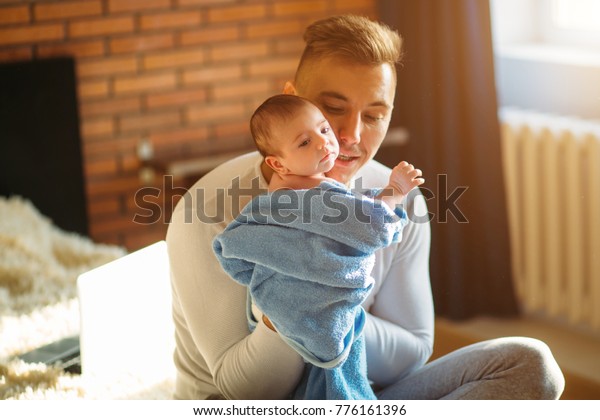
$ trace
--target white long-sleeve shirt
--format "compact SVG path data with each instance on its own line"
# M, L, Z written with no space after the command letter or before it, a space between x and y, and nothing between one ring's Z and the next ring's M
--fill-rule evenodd
M253 152L223 164L199 180L179 202L174 211L167 235L173 293L173 311L177 346L174 357L177 370L175 397L185 399L225 398L232 399L284 399L295 387L303 372L304 363L300 356L273 331L260 322L253 332L249 332L246 314L247 296L246 289L231 279L222 269L212 249L213 238L225 228L254 195L267 190L268 185L260 171L261 155ZM410 219L415 220L415 214L421 222L410 221L404 229L402 241L377 252L373 274L375 285L372 292L363 305L368 313L365 331L369 379L380 386L387 386L424 364L431 354L433 345L433 306L429 275L430 226L422 221L427 215L426 203L419 194L420 199L411 199L405 206ZM377 188L388 184L390 169L372 160L360 170L355 180L360 180L362 188ZM254 306L255 319L262 319ZM298 247L301 253L301 244L290 244Z

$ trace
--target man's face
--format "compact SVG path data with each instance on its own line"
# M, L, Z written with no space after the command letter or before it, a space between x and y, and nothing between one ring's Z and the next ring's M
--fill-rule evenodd
M339 142L339 155L334 166L326 175L343 183L348 183L362 166L372 159L380 146L388 129L392 111L395 92L395 78L391 66L387 64L375 65L350 64L335 58L321 60L312 64L303 78L302 85L297 88L297 94L311 100L318 105L331 125Z

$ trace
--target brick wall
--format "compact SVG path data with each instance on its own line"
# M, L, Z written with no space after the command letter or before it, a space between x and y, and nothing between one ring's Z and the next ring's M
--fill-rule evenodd
M150 140L157 157L168 156L172 159L252 148L246 124L255 106L268 96L281 91L284 81L292 78L303 45L301 37L303 28L313 20L338 13L356 13L375 17L376 0L130 0L19 1L0 0L0 62L69 55L76 57L81 130L91 235L95 241L121 244L133 250L163 238L167 227L164 218L153 224L133 223L133 216L141 211L134 202L135 192L143 186L140 176L141 163L136 152L139 141ZM162 182L155 181L154 186L161 188ZM165 193L155 201L162 203Z

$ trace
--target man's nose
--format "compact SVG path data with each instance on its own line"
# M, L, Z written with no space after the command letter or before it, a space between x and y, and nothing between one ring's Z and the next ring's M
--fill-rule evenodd
M361 139L361 119L360 114L356 113L357 114L349 114L339 121L339 129L338 139L341 144L356 144L360 143Z

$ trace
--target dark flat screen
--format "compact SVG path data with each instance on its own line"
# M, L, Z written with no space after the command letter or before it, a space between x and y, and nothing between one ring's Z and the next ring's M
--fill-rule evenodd
M27 198L46 216L62 229L88 235L88 227L78 114L74 60L70 58L52 59L0 64L0 196L18 195Z

